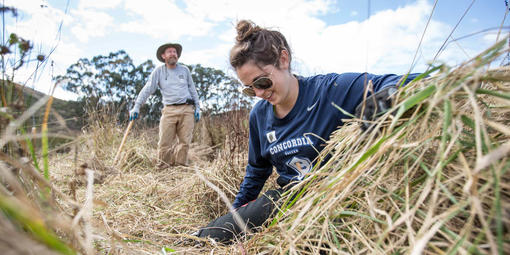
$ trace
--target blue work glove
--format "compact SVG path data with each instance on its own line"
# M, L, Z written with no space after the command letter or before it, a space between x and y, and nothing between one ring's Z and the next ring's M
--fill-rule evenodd
M397 86L387 86L381 90L371 96L367 97L365 101L360 103L356 108L355 113L356 117L365 120L372 121L376 119L381 115L392 107L394 96L397 91ZM362 122L362 129L366 130L372 125L366 122Z
M198 122L200 119L200 111L199 109L195 109L194 115L195 121L196 122Z
M135 105L129 113L129 119L130 121L133 120L137 119L139 114L139 106L137 105Z

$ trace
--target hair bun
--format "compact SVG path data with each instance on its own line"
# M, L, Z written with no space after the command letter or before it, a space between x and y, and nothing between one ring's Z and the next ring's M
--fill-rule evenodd
M239 42L250 40L253 35L258 32L262 30L261 28L251 21L247 20L242 20L240 21L239 21L236 27L237 32L236 41Z
M250 20L240 20L236 26L237 35L235 44L230 51L230 65L236 69L240 67L249 61L253 61L257 66L270 65L274 65L279 69L279 61L283 50L287 51L289 58L289 65L288 70L290 70L291 53L290 48L284 36L280 32L263 28L258 26Z

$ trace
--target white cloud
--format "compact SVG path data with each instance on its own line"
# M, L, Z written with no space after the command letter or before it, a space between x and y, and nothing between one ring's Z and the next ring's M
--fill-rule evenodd
M219 38L222 42L226 42L233 43L234 41L234 39L236 35L236 32L233 24L231 27L218 35L218 40Z
M150 5L136 0L125 0L125 8L131 20L120 25L121 30L127 32L145 34L155 38L164 38L175 40L189 36L202 36L218 32L212 30L217 26L225 23L234 25L240 19L250 19L262 25L273 25L277 24L282 27L291 27L296 25L317 26L323 26L324 22L313 16L330 12L336 9L331 6L334 2L330 0L298 1L286 0L282 1L262 0L256 3L246 0L240 1L220 0L216 1L202 0L192 0L186 1L186 9L180 9L174 2L162 0L153 0Z
M263 0L256 3L256 4L251 1L233 1L225 0L215 1L193 0L187 2L186 12L194 14L198 19L207 20L214 22L224 30L218 30L218 28L210 32L217 33L216 37L219 41L217 45L211 44L210 49L196 51L183 54L182 61L186 63L200 63L205 66L209 64L230 74L231 71L229 63L229 52L234 43L236 33L234 28L238 20L247 19L254 21L258 25L269 28L279 30L286 35L287 39L291 42L292 37L298 35L304 36L312 31L321 30L325 27L325 23L317 17L320 15L329 13L338 9L333 6L334 1L325 0L307 1L301 0L297 1L293 0L272 1L268 0Z
M125 6L132 20L120 26L123 31L146 34L155 38L163 38L174 40L185 38L195 39L210 33L217 33L218 42L212 42L209 49L187 52L180 61L188 63L215 63L216 68L220 62L221 70L228 61L228 51L234 42L235 33L234 26L239 19L249 19L261 26L279 30L286 36L294 52L296 70L307 73L324 72L364 71L381 72L402 71L410 66L432 6L423 0L396 10L388 10L373 14L368 21L328 25L320 19L320 15L335 13L338 9L335 1L324 0L308 1L296 1L286 0L282 1L262 0L258 2L219 0L215 1L197 0L186 1L186 9L180 9L175 3L158 0L149 5L133 0L126 0ZM435 21L431 21L419 56L433 55L433 51L438 49L450 28L445 24ZM226 24L228 28L222 31L215 29ZM423 56L420 62L425 63Z
M72 43L61 42L51 56L51 60L55 61L57 64L55 67L55 73L64 73L66 68L75 62L84 55L83 49Z
M193 15L182 10L172 2L164 0L153 0L150 5L145 2L136 0L126 0L124 6L128 14L132 19L128 22L120 25L120 29L125 32L137 33L147 35L156 38L164 38L174 40L183 36L202 36L207 34L214 24L198 19Z
M490 44L494 44L498 41L503 39L506 35L504 34L500 34L498 39L498 33L496 32L491 32L493 33L488 33L484 35L483 35L482 39L483 37L484 42Z
M114 19L108 14L104 12L96 11L88 9L79 9L77 10L72 10L71 14L79 21L72 25L71 31L82 43L86 43L90 38L97 37L101 37L107 34L111 29L114 25Z
M299 28L295 28L293 34L301 34L293 39L294 48L297 58L303 62L303 66L313 67L310 71L329 72L366 71L376 73L399 72L405 72L410 66L431 10L431 6L422 0L414 4L395 10L387 10L373 14L369 19L362 22L350 22L345 24L328 26L321 29L306 30L308 33L298 33ZM422 50L425 56L431 55L434 49L438 49L441 43L441 39L446 38L450 26L436 21L431 21L423 43L427 48Z
M198 50L183 54L182 58L178 61L185 63L200 63L202 66L213 67L227 72L230 67L228 58L229 54L232 44L228 43L224 43L207 49L202 50Z
M61 22L69 22L73 19L60 10L48 5L43 5L46 7L39 7L44 2L40 1L31 0L26 2L23 1L19 6L17 2L15 6L18 10L18 15L19 17L16 23L6 26L8 33L14 33L37 44L41 44L45 45L54 44L58 37L59 29ZM12 24L8 20L6 24ZM29 17L26 20L22 17ZM6 5L10 5L6 3Z
M466 61L471 59L479 54L486 49L494 45L498 40L502 40L505 36L505 34L500 34L498 39L498 31L489 31L482 34L475 34L465 37L455 38L451 38L449 42L446 45L446 49L439 55L439 60L451 66L456 66L461 64Z
M124 0L82 0L79 2L78 9L96 8L97 9L109 9L117 7Z
M335 1L329 0L314 0L310 1L300 0L282 0L278 1L270 0L261 0L256 2L249 0L240 0L236 1L226 0L218 0L214 1L206 0L189 0L187 3L187 12L203 19L209 19L213 21L217 21L244 19L252 19L262 21L282 21L291 18L301 17L306 18L310 16L314 16L330 12L334 9L332 6Z
M47 1L41 0L22 0L24 1L16 0L5 0L5 6L13 7L14 5L18 10L31 14L38 12L41 8L45 8L43 7L48 5Z
M410 66L431 10L431 5L423 0L396 10L389 10L375 13L367 21L328 25L319 18L321 14L330 14L338 9L333 1L261 1L256 3L245 1L230 1L226 0L218 1L193 0L187 2L188 6L186 10L203 20L210 20L218 23L226 21L231 24L229 29L220 33L218 37L224 42L233 45L235 34L233 27L239 19L249 19L261 26L275 29L281 31L286 37L294 52L294 66L296 71L306 74L321 72L368 71L379 73L384 72L405 72ZM436 21L432 21L427 31L421 52L423 56L433 55L433 51L438 49L450 28L445 24ZM207 54L196 53L213 60L214 52ZM228 64L228 50L225 56L217 55L224 58ZM199 62L204 60L196 58ZM421 62L426 62L422 57Z

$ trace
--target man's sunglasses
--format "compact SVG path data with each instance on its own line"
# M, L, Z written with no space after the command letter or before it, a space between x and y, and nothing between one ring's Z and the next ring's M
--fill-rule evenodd
M269 76L271 76L275 66L274 65L271 71L268 76L263 76L258 78L249 85L245 85L245 86L242 91L245 95L252 96L252 97L257 95L256 94L253 88L261 89L263 90L268 89L272 87L273 83Z

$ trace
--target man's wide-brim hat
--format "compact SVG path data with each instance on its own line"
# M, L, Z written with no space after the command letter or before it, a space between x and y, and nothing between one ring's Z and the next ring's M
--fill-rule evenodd
M161 45L157 50L157 59L162 62L164 63L165 62L163 58L161 56L167 48L175 48L177 52L178 57L180 58L182 50L182 46L180 44L176 43L168 43Z

